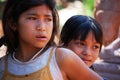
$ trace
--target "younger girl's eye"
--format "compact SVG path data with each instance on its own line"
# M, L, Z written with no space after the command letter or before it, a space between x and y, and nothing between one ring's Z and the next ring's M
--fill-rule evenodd
M96 45L94 45L93 48L96 49L100 49L100 46Z
M80 42L80 45L84 46L85 44L82 42Z
M80 41L76 41L76 45L80 46L84 46L85 44L85 43Z

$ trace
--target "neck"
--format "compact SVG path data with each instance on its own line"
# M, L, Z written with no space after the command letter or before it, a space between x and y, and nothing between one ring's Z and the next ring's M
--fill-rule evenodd
M41 52L37 53L39 50L41 50L41 49L29 50L31 49L23 50L19 49L15 52L15 56L19 61L26 62L32 59L34 56L35 55L37 54L37 56L35 56L35 59L38 55L38 53L40 56Z

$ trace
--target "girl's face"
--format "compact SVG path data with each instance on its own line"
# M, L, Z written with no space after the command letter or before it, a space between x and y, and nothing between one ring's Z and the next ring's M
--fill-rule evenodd
M100 47L100 43L97 43L94 36L92 32L89 32L88 36L86 37L85 41L75 40L71 40L69 44L68 43L68 48L74 51L90 68L91 64L92 66L93 64L97 58L99 54Z
M34 7L28 10L20 15L18 23L16 28L17 28L19 35L18 34L19 38L20 45L23 45L27 47L41 48L45 46L49 41L51 37L53 28L53 18L51 10L45 5L39 5L41 6Z

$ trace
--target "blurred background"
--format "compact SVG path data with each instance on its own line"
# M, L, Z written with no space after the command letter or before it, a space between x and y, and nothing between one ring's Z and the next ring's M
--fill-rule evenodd
M66 21L67 20L69 20L67 19L74 15L79 15L77 14L82 15L87 15L93 17L94 17L94 0L56 0L57 2L57 6L58 12L60 19L60 31L62 27Z
M0 0L0 20L2 18L2 14L4 5L6 0Z
M66 8L61 5L65 4L71 2L73 5L75 1L77 2L80 1L82 3L84 10L84 15L88 15L93 17L94 5L94 1L96 0L61 0L57 0L57 9L60 10ZM76 4L76 6L81 6L78 4ZM64 3L62 3L63 1ZM67 3L65 3L65 2L66 2ZM72 5L71 6L72 8Z

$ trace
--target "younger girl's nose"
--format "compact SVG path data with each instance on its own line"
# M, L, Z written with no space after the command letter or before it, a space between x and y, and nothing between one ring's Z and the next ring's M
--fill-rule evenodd
M86 47L83 52L84 55L91 55L91 50L90 49Z

